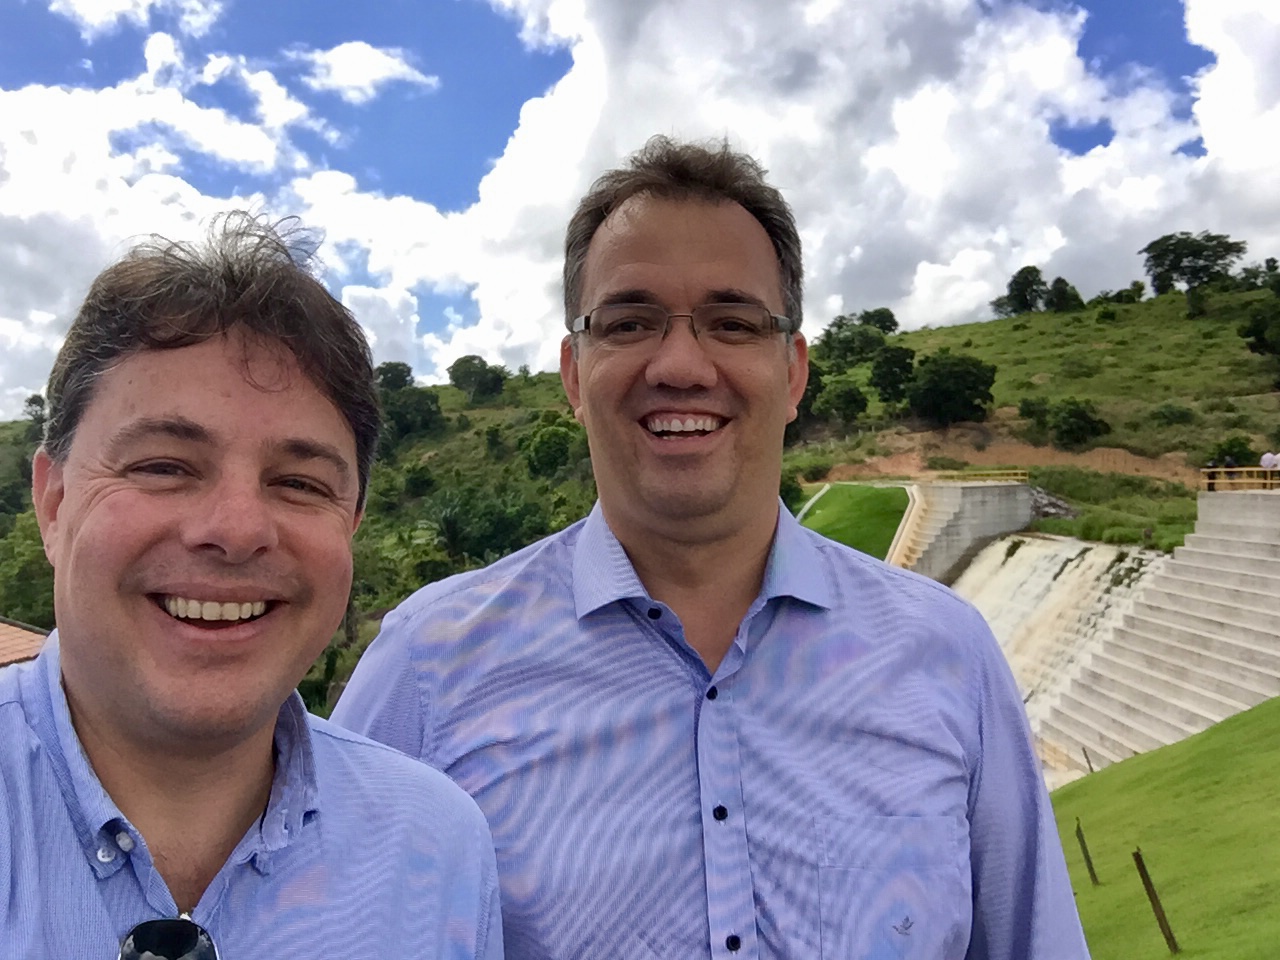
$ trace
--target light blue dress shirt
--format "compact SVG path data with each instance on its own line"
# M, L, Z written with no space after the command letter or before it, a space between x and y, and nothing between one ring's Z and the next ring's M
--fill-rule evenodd
M440 767L472 794L488 817L497 848L507 954L513 960L787 959L792 960L1082 960L1087 954L1054 820L1017 690L1001 652L980 614L944 587L831 542L803 528L783 509L760 591L713 676L687 642L673 610L650 598L598 508L584 521L493 565L424 587L388 616L338 704L333 719Z
M191 916L211 933L223 960L431 958L435 960L500 960L502 953L499 901L491 841L481 814L463 793L436 771L307 714L296 692L280 711L275 734L277 764L268 807L213 880ZM56 632L34 662L0 670L0 956L7 960L115 960L126 932L141 921L176 916L179 912L142 838L104 791L75 736L61 684Z

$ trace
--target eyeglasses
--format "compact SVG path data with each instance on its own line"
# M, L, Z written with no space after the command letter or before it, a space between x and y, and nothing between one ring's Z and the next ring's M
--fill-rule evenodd
M715 303L699 305L690 313L668 313L661 305L641 303L603 304L572 322L571 329L575 334L585 332L593 343L612 348L656 347L668 335L673 318L688 318L693 336L705 347L744 348L760 345L777 333L795 333L796 323L789 318L772 314L764 306L748 303Z
M120 948L119 960L218 960L218 952L210 934L203 928L184 915L178 918L146 921L137 925L129 931Z

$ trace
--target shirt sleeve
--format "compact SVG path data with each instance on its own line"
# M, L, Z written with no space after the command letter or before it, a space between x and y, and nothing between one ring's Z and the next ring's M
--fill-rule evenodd
M973 628L968 634L975 645L979 751L970 785L969 810L973 896L973 921L968 960L1088 960L1089 954L1079 919L1052 808L1032 742L1023 704L1007 662L981 615L972 610Z
M384 618L380 632L364 653L332 713L330 720L352 731L395 748L417 759L430 762L427 732L427 710L417 671L409 656L409 635L403 616L394 610Z

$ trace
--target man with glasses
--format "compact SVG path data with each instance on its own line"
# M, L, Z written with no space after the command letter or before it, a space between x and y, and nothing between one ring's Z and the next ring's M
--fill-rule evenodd
M779 505L782 441L807 382L807 347L800 333L802 273L799 237L789 207L752 159L728 149L654 138L625 167L605 173L582 200L567 229L564 275L566 322L560 369L570 404L588 434L599 499L588 519L489 567L425 587L388 616L335 710L335 719L440 767L472 794L488 817L497 848L508 956L517 959L917 957L933 960L1028 960L1087 956L1054 822L1016 688L996 643L978 613L935 582L892 568L806 531Z
M487 825L473 802L437 771L307 714L294 688L341 622L352 576L351 538L359 524L380 423L370 352L357 322L306 269L307 239L240 214L219 221L206 248L154 239L98 275L68 333L50 375L45 439L33 462L33 504L53 571L57 627L36 661L0 671L0 955L6 960L316 958L501 958L497 871Z

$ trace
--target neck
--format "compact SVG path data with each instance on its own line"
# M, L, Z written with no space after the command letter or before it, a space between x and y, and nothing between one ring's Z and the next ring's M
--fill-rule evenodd
M611 530L621 543L650 596L670 607L679 618L689 644L699 653L712 675L732 643L740 624L760 589L777 524L777 514L772 505L749 518L748 522L723 528L718 535L709 535L695 523L672 525L672 530L661 532L628 525L624 518L618 523L602 501L602 509Z
M269 798L274 772L273 740L274 724L236 741L196 746L142 742L109 732L111 727L83 714L68 690L68 701L79 740L103 788L142 836L180 911L191 912L240 840L264 812Z

